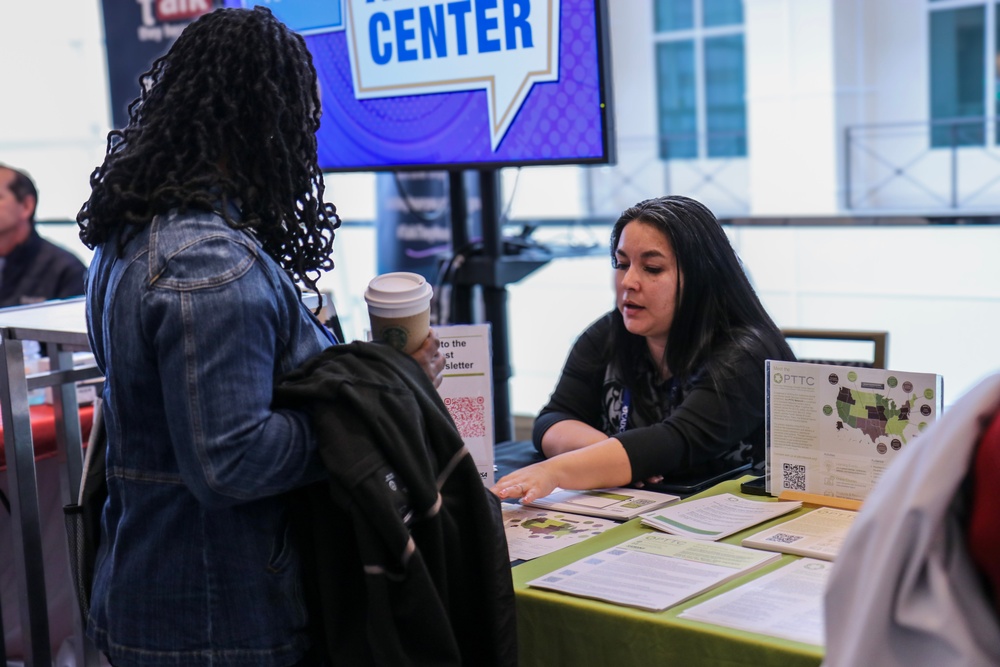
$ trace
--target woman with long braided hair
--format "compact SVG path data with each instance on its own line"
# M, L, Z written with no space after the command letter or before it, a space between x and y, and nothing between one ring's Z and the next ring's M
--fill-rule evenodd
M106 499L86 630L115 666L268 667L321 664L311 651L298 548L289 538L292 509L286 492L325 477L306 413L271 407L275 381L336 341L303 304L297 281L315 291L320 272L332 268L332 243L339 220L333 205L323 201L324 183L317 161L315 134L322 116L315 71L304 41L262 8L218 9L195 20L141 79L141 95L130 105L128 127L110 133L106 157L91 177L92 193L78 216L82 240L95 251L86 286L91 346L106 379L103 395L108 442ZM434 380L444 367L433 334L413 356Z

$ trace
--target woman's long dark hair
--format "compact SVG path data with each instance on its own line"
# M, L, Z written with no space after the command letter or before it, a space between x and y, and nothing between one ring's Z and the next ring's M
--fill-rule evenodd
M610 241L612 263L623 230L627 224L636 221L652 225L664 234L672 247L683 282L678 281L674 315L668 336L664 361L671 373L682 384L698 372L706 373L716 388L720 388L739 355L763 345L769 354L789 359L794 358L782 335L764 308L750 283L728 238L712 212L701 203L683 196L666 196L643 201L624 211L614 225ZM637 386L637 370L642 367L649 354L644 337L627 332L620 311L613 312L614 323L608 349L608 360L616 364L627 386Z
M300 280L313 290L320 271L330 269L334 231L341 225L334 206L323 202L324 184L317 160L316 131L319 127L321 110L315 69L303 38L284 26L264 7L251 9L218 9L197 19L184 30L166 55L156 60L140 80L140 96L129 105L129 126L109 133L105 162L91 175L92 194L77 216L82 241L91 249L118 234L119 250L156 216L172 209L218 211L232 227L248 229L294 280ZM238 220L229 215L229 203L235 203L242 212Z

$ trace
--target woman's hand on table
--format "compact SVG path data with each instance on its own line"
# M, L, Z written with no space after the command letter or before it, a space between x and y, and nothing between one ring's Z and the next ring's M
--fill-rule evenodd
M413 352L411 355L424 370L436 388L439 387L443 379L443 372L445 364L444 356L439 352L440 344L440 340L432 328L429 334L420 348Z
M529 502L548 495L559 485L550 462L543 461L512 472L499 480L490 490L502 500L514 500L519 499L523 502Z
M603 441L555 456L543 461L512 472L499 480L490 490L502 500L518 499L529 502L550 494L558 487L577 490L624 486L632 481L630 461L622 445L616 438L606 438Z

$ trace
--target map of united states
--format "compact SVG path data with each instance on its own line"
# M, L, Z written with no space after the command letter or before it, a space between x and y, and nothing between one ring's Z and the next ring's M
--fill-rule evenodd
M899 436L905 444L904 430L910 425L910 413L912 404L918 398L915 394L898 406L896 401L878 393L861 391L841 386L835 404L840 421L837 428L849 427L859 430L866 435L875 443L879 437L890 435Z

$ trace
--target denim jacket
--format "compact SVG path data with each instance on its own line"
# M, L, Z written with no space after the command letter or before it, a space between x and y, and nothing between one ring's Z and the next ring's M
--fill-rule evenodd
M96 250L87 279L87 313L92 349L106 377L104 392L108 445L108 500L103 510L101 542L96 565L88 633L116 666L261 667L295 664L309 645L298 552L289 544L286 491L324 476L305 413L270 408L275 380L336 341L304 306L292 281L247 232L231 229L217 213L172 213L158 217L126 245L120 258L115 237Z

